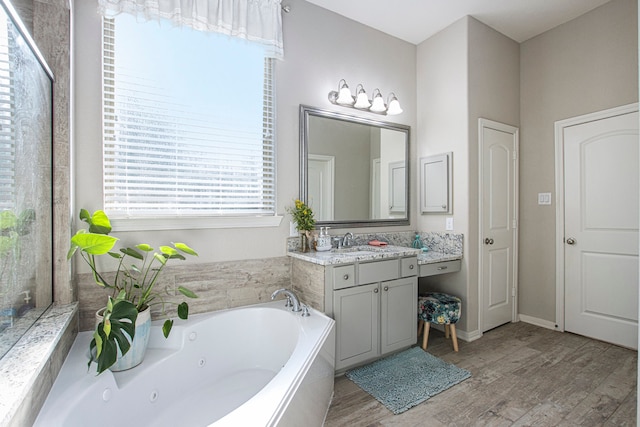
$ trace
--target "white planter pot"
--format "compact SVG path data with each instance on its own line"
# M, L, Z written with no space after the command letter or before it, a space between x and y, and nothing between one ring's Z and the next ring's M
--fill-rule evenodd
M116 362L109 369L115 372L130 369L138 365L143 361L149 341L151 322L150 307L138 314L135 325L135 335L129 351L123 356L118 348L118 356ZM103 316L104 308L96 311L96 325L103 321Z

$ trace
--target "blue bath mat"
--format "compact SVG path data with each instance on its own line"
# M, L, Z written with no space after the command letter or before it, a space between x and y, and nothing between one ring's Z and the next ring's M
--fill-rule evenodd
M405 351L346 372L346 376L365 391L373 396L395 414L399 414L441 392L465 380L471 376L470 372L448 363L424 351L418 347L414 347Z

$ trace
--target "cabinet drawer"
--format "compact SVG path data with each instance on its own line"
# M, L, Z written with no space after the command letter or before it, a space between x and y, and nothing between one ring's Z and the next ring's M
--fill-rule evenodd
M416 276L418 273L418 265L416 257L411 257L409 258L405 258L401 259L401 277L407 277Z
M452 261L438 262L436 263L420 265L420 277L430 276L447 273L455 272L460 271L461 267L461 260L454 260Z
M350 287L355 285L355 265L346 265L344 266L334 267L332 271L333 287L335 289L340 289Z
M393 259L391 260L379 261L368 263L358 264L358 281L360 285L364 284L377 282L395 279L399 277L399 259Z

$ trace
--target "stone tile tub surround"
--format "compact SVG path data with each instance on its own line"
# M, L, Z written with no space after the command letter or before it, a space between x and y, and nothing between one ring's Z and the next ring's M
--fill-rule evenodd
M179 286L184 286L198 294L198 299L187 299L190 314L201 313L255 304L270 301L271 294L279 288L291 288L291 259L285 256L273 258L183 265L175 264L166 267L157 286L164 287L175 297L172 301L179 302L185 299L175 289ZM77 275L80 325L80 331L93 330L95 322L95 312L105 306L107 292L99 288L93 281L91 273ZM156 320L160 314L160 307L152 307L152 315Z

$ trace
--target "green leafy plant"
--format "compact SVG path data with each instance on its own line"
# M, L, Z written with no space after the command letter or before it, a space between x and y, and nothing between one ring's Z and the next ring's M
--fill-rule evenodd
M312 209L299 199L295 199L295 203L293 208L287 208L288 212L296 223L297 230L302 231L309 231L313 230L315 226L315 222L314 215Z
M90 354L89 367L93 360L98 364L97 370L99 374L116 363L118 346L122 355L126 354L135 335L135 323L138 313L157 303L162 306L162 313L165 314L167 305L173 304L166 299L170 294L154 289L160 274L170 259L186 260L185 255L197 256L196 252L184 243L172 243L172 246L159 246L159 252L144 242L131 247L120 248L118 252L111 251L119 239L109 235L112 229L108 216L101 210L95 211L92 215L83 208L80 212L80 219L89 225L88 229L80 229L71 239L71 246L66 258L70 260L77 251L91 269L94 281L100 287L112 290L101 322L96 326L90 346ZM106 255L118 261L115 275L99 273L95 258ZM176 310L179 318L187 319L189 310L187 301L177 304ZM164 336L168 337L173 325L173 319L167 318L162 327ZM177 290L187 298L198 298L195 293L180 285Z

